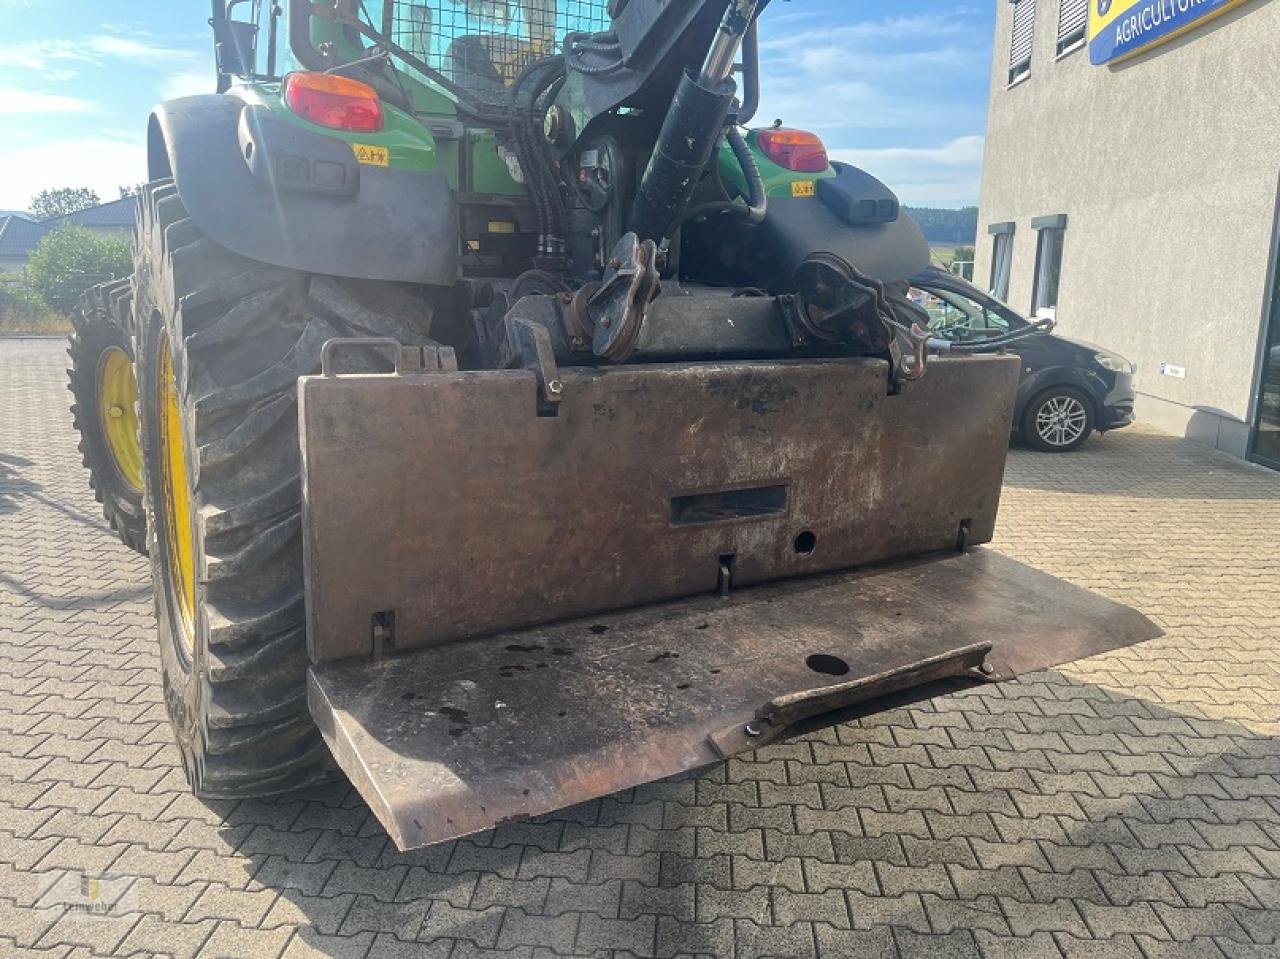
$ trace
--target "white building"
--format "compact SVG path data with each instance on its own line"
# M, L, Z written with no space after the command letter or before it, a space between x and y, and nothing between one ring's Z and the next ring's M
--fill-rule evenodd
M1267 0L996 0L997 23L975 277L1021 311L1054 310L1062 332L1117 350L1138 364L1138 418L1204 443L1280 468L1280 319L1276 295L1277 219L1280 197L1280 3Z

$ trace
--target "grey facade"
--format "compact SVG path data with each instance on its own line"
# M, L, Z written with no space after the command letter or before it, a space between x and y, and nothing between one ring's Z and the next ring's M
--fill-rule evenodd
M1277 216L1280 182L1280 2L1254 0L1118 65L1094 66L1084 45L1058 54L1060 5L1070 0L1037 0L1030 72L1010 85L1015 9L1025 23L1028 1L996 0L997 18L975 278L983 286L991 279L995 232L1013 230L1007 301L1022 312L1032 308L1039 234L1032 223L1065 222L1056 311L1060 332L1121 352L1136 364L1140 419L1241 456L1246 455L1259 406L1275 280Z

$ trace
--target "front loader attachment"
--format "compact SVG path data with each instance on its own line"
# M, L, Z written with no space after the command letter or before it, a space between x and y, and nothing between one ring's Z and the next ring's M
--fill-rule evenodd
M310 377L300 382L311 711L336 758L402 850L453 838L711 763L895 694L932 695L960 684L991 682L1155 637L1159 631L1135 612L983 549L994 529L1019 363L1015 357L938 361L925 379L891 396L886 363L859 359L563 370L553 416L531 371L459 373L419 350L412 373Z

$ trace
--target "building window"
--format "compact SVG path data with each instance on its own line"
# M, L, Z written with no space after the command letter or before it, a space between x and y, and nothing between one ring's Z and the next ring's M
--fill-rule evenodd
M1057 308L1067 216L1063 214L1037 218L1032 221L1032 228L1039 232L1031 312L1034 317L1046 313L1053 316Z
M1089 16L1089 0L1060 0L1057 40L1057 52L1059 56L1080 46L1085 42Z
M991 224L988 231L993 238L991 273L989 290L992 296L1003 302L1008 300L1012 263L1012 258L1015 224L1011 222Z
M1010 61L1008 79L1010 86L1030 75L1034 40L1035 18L1035 0L1012 0L1014 8Z

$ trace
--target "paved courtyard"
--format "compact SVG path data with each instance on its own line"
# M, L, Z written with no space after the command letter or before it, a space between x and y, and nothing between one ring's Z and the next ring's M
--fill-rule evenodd
M88 490L71 431L59 341L0 339L0 956L421 957L778 957L1057 959L1280 958L1280 477L1140 428L1106 437L1071 457L1012 452L997 547L1012 556L1141 609L1168 632L1163 640L1008 684L878 715L690 775L411 855L398 854L358 797L342 783L302 797L205 805L188 796L161 701L146 564L111 537Z

